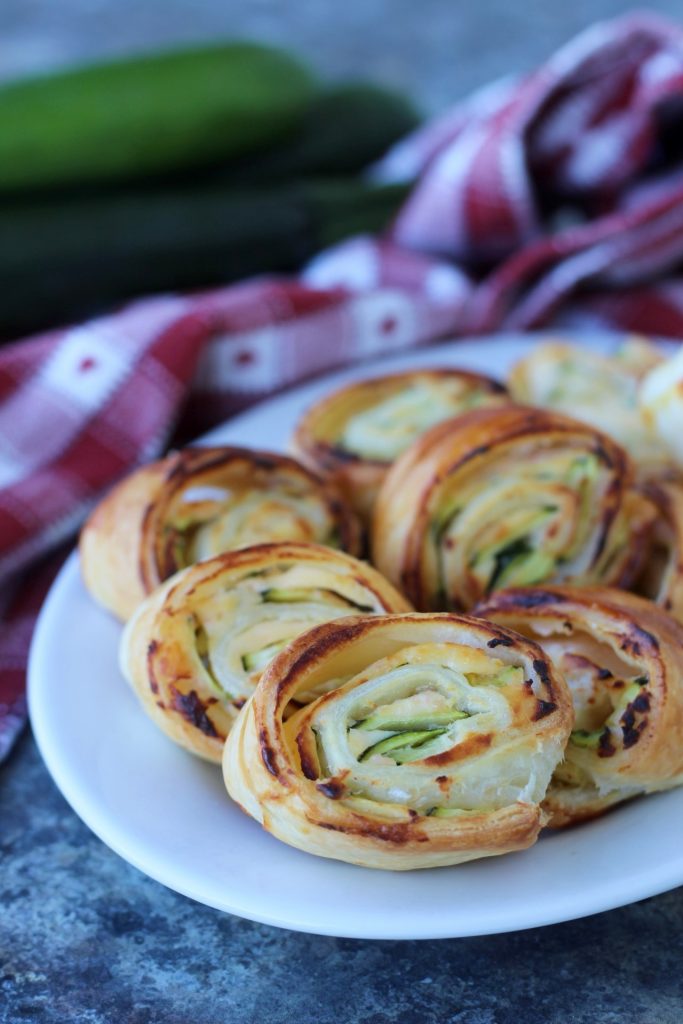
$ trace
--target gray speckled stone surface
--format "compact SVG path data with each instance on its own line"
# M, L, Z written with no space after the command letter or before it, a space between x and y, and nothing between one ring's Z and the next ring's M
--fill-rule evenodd
M141 875L97 840L73 813L55 789L28 733L8 763L0 768L0 1024L309 1024L680 1024L683 1019L683 889L597 917L534 931L474 939L416 943L370 942L307 936L246 922L193 903ZM347 0L343 3L293 4L287 0L252 0L248 3L196 0L2 0L0 7L0 77L157 44L229 34L248 35L296 48L327 75L364 74L409 90L425 110L436 110L491 78L530 67L591 21L623 12L623 0L580 0L564 5L532 0L516 5L500 0L458 5L450 0ZM677 0L658 0L649 6L662 13L681 16Z
M250 923L193 903L147 878L107 849L72 813L47 776L31 738L27 734L10 762L0 770L0 1024L76 1024L410 1024L414 1021L426 1024L679 1024L683 1018L683 889L613 912L549 928L472 939L414 942L362 941L310 936Z

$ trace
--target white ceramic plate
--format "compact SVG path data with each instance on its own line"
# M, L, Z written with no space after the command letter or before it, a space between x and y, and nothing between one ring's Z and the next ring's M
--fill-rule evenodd
M613 908L683 884L683 789L633 802L590 824L541 839L532 850L456 867L405 873L374 871L314 857L280 843L237 809L226 795L218 768L203 763L173 745L141 712L117 667L118 624L90 601L80 582L75 554L62 570L43 609L34 638L29 671L29 705L35 735L50 773L73 808L99 837L126 860L165 885L210 906L265 923L310 932L360 938L440 938L492 933L554 923ZM313 401L344 381L389 370L420 366L455 365L500 375L534 343L529 337L513 336L438 346L369 364L304 385L241 415L210 435L210 440L282 449L298 415ZM615 339L600 337L598 347L610 347Z

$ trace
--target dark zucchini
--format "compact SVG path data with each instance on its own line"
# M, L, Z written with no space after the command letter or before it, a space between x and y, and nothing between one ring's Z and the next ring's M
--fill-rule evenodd
M0 85L0 191L127 180L156 173L220 163L267 146L287 136L310 105L315 89L310 73L288 53L244 42L138 56Z
M386 226L407 193L405 186L376 186L348 180L335 182L305 182L250 189L167 188L153 192L131 190L84 198L68 197L29 203L0 204L0 336L6 338L98 313L110 305L137 295L225 284L257 273L294 271L321 249L358 232L377 232Z

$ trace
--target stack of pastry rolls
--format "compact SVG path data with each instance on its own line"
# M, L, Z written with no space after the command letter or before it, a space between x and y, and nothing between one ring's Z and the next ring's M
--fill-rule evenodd
M601 409L601 422L567 413L549 396L556 358L578 412L576 354L539 348L510 375L511 392L491 378L451 368L389 375L340 389L304 413L291 440L295 458L237 448L187 449L132 474L96 509L81 535L82 574L94 598L127 622L121 641L120 666L150 718L179 746L221 765L228 794L276 838L309 852L366 866L400 870L447 865L528 848L546 825L560 827L590 818L627 799L679 784L683 779L683 628L673 616L682 614L683 487L652 431L640 434L631 408ZM603 371L615 395L624 396L611 377L639 382L660 365L658 349L637 343ZM593 363L593 389L601 380Z

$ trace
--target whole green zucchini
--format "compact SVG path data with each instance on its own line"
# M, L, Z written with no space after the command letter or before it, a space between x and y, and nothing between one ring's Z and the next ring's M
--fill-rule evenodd
M243 180L251 183L310 175L343 175L357 173L382 156L390 146L417 127L419 117L412 103L399 93L365 81L352 81L330 86L314 98L291 137L265 151L245 157L221 172L225 179Z
M117 181L210 164L243 155L287 136L305 112L316 90L308 70L286 53L251 43L235 43L136 57L0 85L0 191Z
M222 189L201 184L190 189L167 188L160 191L128 190L97 197L61 197L40 202L0 204L0 337L6 340L37 329L97 313L114 303L145 293L207 287L262 273L295 270L322 248L358 232L376 232L385 227L407 194L407 186L375 186L344 178L338 181L302 181L256 188Z

